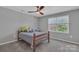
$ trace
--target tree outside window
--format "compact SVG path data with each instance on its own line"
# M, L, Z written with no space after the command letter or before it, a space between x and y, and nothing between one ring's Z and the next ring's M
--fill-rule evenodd
M52 32L58 32L65 33L69 33L69 16L66 15L66 16L57 17L51 18L48 19L48 30Z

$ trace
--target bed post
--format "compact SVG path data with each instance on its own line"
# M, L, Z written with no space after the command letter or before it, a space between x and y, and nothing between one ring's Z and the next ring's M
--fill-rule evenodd
M19 42L19 35L20 31L17 31L17 39Z
M34 53L36 50L36 46L35 42L36 36L34 32L32 39L32 46L31 46L33 50Z
M50 34L48 30L48 44L50 41Z

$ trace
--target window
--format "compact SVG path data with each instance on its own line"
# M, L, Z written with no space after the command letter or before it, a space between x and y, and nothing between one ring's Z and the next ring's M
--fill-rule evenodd
M69 16L60 16L62 17L49 18L48 21L48 30L54 32L69 33Z

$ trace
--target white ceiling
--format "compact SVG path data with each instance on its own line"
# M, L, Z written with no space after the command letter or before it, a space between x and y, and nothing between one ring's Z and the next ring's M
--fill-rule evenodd
M50 15L53 14L62 12L67 11L78 9L79 9L79 6L45 6L45 8L41 11L45 13L44 14L43 16ZM38 17L42 17L42 15L41 15L34 13L28 13L28 11L35 11L36 9L36 7L32 6L5 6L3 7L7 8L20 12L30 15L32 15Z

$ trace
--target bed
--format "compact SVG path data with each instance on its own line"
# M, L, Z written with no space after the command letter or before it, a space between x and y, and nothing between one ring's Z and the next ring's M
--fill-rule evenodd
M31 48L32 48L33 52L37 51L36 50L36 45L39 44L40 41L47 39L49 44L50 40L49 39L49 31L47 32L22 32L18 31L17 37L19 41L21 39L29 43Z

